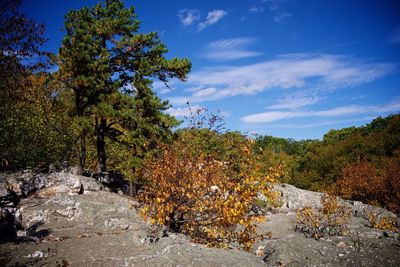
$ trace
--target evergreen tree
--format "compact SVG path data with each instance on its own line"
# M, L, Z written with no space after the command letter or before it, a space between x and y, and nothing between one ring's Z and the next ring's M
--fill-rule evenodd
M160 100L151 90L152 81L156 78L166 83L170 77L184 80L191 67L190 60L176 58L168 60L164 56L167 51L166 46L162 44L156 33L143 34L139 32L140 23L137 18L133 7L125 8L123 2L119 0L108 0L104 5L100 3L92 8L84 8L78 11L71 11L66 16L65 26L67 33L60 50L60 72L64 82L70 86L74 93L77 125L80 130L79 166L82 172L85 162L86 146L85 139L92 129L96 136L98 172L106 171L106 137L116 141L120 140L129 145L140 143L143 148L147 140L156 139L177 123L174 119L161 112L168 108L168 103Z

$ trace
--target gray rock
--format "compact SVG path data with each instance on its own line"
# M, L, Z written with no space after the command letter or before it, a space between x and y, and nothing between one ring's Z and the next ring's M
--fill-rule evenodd
M54 184L55 183L60 183L65 185L69 187L72 191L72 192L79 193L83 190L82 194L83 193L88 193L88 191L99 191L104 189L104 186L93 178L89 177L75 175L68 173L53 173L48 176L48 177L50 181Z
M36 173L31 170L20 171L22 172L10 173L0 173L0 205L3 206L9 204L16 204L19 198L28 196L30 194L38 190L46 187L51 184L48 179L47 175L39 173Z
M46 187L50 185L47 175L39 173L35 174L26 176L28 177L23 177L23 181L21 185L21 189L22 193L24 196L28 196L29 194L38 190Z
M37 193L36 191L36 196L40 198L50 198L58 194L66 193L68 194L72 194L78 190L71 190L71 188L64 184L58 183L51 186L38 191Z
M400 242L392 237L382 238L383 231L367 228L363 216L353 217L349 224L350 234L346 236L333 236L316 240L307 238L293 230L296 219L295 208L316 204L320 197L320 193L309 192L285 186L283 195L287 206L268 215L268 221L259 224L258 233L272 232L272 238L257 241L250 253L235 249L218 249L192 243L189 238L181 234L167 232L161 227L155 227L143 221L136 210L128 208L139 204L125 196L103 190L104 185L91 178L64 173L52 173L48 178L50 186L21 199L17 207L6 209L15 215L19 212L21 219L21 230L17 232L19 243L9 242L0 243L0 262L5 266L37 265L50 266L214 266L275 266L279 265L296 266L400 266ZM83 194L78 194L81 186L85 188ZM347 246L336 246L342 242ZM234 243L231 248L238 248Z
M278 210L283 212L294 211L303 208L307 206L318 210L322 206L320 201L321 197L327 194L323 193L311 191L300 189L288 184L277 184L279 185L274 185L273 190L281 192L281 200L282 206ZM395 214L383 208L378 207L362 203L362 202L350 200L343 200L339 198L338 199L339 204L346 206L352 209L353 216L357 217L366 218L367 216L366 212L373 212L379 215L379 217L397 217Z
M43 252L39 251L35 251L35 252L28 256L29 258L29 256L33 258L40 257L41 259L44 255Z
M274 185L274 190L281 192L281 196L282 206L280 209L282 211L294 210L308 206L314 208L321 208L320 198L326 194L322 193L316 192L300 189L295 187L291 185L285 184Z
M19 199L18 195L14 192L10 190L7 184L6 184L4 180L3 183L0 179L0 206L16 206L17 203Z
M75 167L71 167L69 163L70 162L65 161L64 162L54 163L49 165L49 173L57 172L72 173L71 170Z
M127 230L129 227L130 223L124 218L110 218L110 220L108 220L104 221L104 228L107 230Z
M2 177L0 179L0 201L4 201L5 203L8 201L6 201L9 196L9 190L7 186L6 180Z

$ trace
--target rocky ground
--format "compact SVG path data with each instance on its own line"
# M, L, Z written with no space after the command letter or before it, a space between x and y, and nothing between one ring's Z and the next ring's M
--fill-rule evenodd
M0 174L0 204L1 208L0 225L0 266L278 266L400 266L400 248L399 233L382 231L370 228L362 215L364 210L372 207L359 203L342 202L351 208L354 215L348 225L349 235L324 237L318 240L307 238L301 233L293 231L296 218L295 209L306 206L319 207L320 193L301 190L289 185L276 186L276 190L282 191L282 207L272 210L268 215L269 220L259 225L259 232L272 232L272 239L257 242L250 253L235 249L216 249L193 243L183 235L165 232L146 223L139 217L135 208L136 202L124 195L113 192L108 187L92 178L64 173L38 174L28 171L18 173ZM378 213L392 215L381 208Z

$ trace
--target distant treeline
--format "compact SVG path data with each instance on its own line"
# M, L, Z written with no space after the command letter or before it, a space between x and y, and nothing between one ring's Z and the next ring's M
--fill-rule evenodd
M385 118L379 117L375 119L370 123L361 127L351 127L338 130L332 130L325 134L322 140L303 140L299 141L269 136L261 136L256 138L254 149L261 157L263 162L273 165L283 161L287 174L281 181L306 189L332 192L346 198L383 205L398 213L400 206L400 115L392 115Z

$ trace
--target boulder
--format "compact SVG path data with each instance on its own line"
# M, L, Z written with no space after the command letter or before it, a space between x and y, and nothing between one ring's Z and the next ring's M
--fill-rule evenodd
M50 174L36 173L30 169L13 173L0 173L0 237L4 239L16 238L18 231L22 228L28 228L36 223L40 223L47 220L55 211L51 209L38 211L31 214L25 211L21 217L20 209L24 209L27 207L18 203L30 196L34 195L33 199L35 204L42 203L38 199L53 199L61 195L69 195L88 194L105 189L103 185L92 178L88 177L74 175L66 172L54 172ZM56 212L62 215L69 217L73 216L77 212L69 207Z
M71 167L69 163L70 162L64 161L63 162L53 163L49 165L49 173L57 172L68 173L73 173L74 169L74 167Z
M321 208L320 198L326 194L322 193L316 192L300 189L288 184L278 184L274 186L273 190L281 192L280 200L282 205L279 209L283 211L296 210L308 206L314 208Z
M90 192L103 190L106 187L94 179L90 177L76 175L68 173L51 173L48 177L49 180L51 184L62 184L70 188L71 192L79 194L80 193L88 193Z
M46 187L51 185L46 174L38 173L31 170L25 170L20 172L10 173L0 173L0 206L4 206L8 205L11 206L15 206L21 197L26 197L30 194L38 190Z
M54 172L50 174L36 173L30 170L24 170L24 171L12 173L0 173L0 206L15 206L21 198L26 197L35 192L47 188L40 193L43 198L46 194L67 193L74 193L79 194L84 193L88 193L105 189L104 185L89 177L75 175L65 172Z

